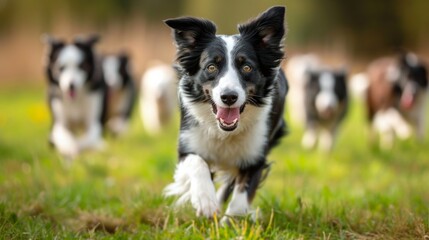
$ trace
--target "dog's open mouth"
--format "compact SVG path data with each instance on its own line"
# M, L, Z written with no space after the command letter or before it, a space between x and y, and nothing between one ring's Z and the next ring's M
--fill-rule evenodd
M214 103L212 103L212 110L215 115L218 122L220 128L225 131L232 131L236 129L238 125L240 119L240 115L243 111L245 106L244 103L241 107L231 108L225 108L218 106Z

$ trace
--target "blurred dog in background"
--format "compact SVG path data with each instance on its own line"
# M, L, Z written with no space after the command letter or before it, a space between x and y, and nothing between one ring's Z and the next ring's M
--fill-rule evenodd
M126 53L120 53L115 55L116 54L107 55L103 57L102 66L104 76L108 89L108 96L107 121L106 126L111 133L116 136L124 133L127 129L136 99L136 87L132 75L129 57Z
M159 134L171 119L177 106L177 75L172 66L161 62L153 62L143 75L141 80L140 111L141 118L145 131L151 135Z
M321 64L319 59L317 55L313 54L303 54L301 55L296 55L289 58L285 67L285 72L289 82L290 86L290 91L288 94L287 109L288 115L292 123L297 126L304 126L306 117L304 99L304 90L307 79L307 71L319 69Z
M309 70L305 73L307 78L305 82L304 91L305 127L305 132L302 139L302 146L307 149L313 148L317 144L322 151L330 151L333 147L337 131L341 122L344 118L347 112L348 106L348 93L346 81L346 72L343 70Z
M86 38L78 37L72 42L68 43L50 36L45 36L44 40L47 44L49 48L45 67L48 83L48 102L52 118L52 123L50 137L50 143L63 155L67 157L74 158L80 151L88 149L100 149L103 145L102 135L103 131L103 125L106 119L107 95L107 87L103 77L100 61L95 51L95 44L99 41L99 36L91 36Z
M415 129L418 138L423 139L425 131L424 121L428 84L428 74L426 65L413 53L409 52L395 58L386 57L376 60L370 64L366 72L366 79L368 82L366 92L366 100L368 117L372 128L372 138L376 138L377 134L380 138L380 146L387 149L392 147L396 135L400 139L409 138Z

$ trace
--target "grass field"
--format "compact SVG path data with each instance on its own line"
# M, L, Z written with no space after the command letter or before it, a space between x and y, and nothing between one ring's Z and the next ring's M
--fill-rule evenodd
M88 152L72 162L65 161L47 145L47 139L50 119L45 102L43 87L0 87L0 239L214 239L429 239L429 141L418 143L412 140L397 144L392 151L382 151L368 146L363 110L359 103L354 104L338 138L338 143L332 154L302 151L299 145L301 130L292 128L290 133L272 153L269 158L273 163L271 172L263 187L259 190L253 205L257 210L259 219L255 222L240 218L229 228L220 227L217 220L197 219L189 207L177 211L171 208L174 199L162 199L162 189L172 180L176 159L177 123L171 124L164 134L154 139L144 134L138 114L134 115L131 131L121 139L108 139L108 148L101 153Z

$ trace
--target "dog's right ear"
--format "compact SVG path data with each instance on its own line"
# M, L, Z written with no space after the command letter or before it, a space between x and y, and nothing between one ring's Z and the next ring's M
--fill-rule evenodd
M216 27L214 23L208 20L190 17L180 17L182 18L168 19L164 21L166 25L173 29L175 41L179 50L183 50L187 49L192 50L199 44L209 43L208 42L215 37L216 31Z
M100 41L100 36L97 34L91 34L87 36L77 36L74 41L76 45L77 44L83 46L89 47L93 47L94 45Z

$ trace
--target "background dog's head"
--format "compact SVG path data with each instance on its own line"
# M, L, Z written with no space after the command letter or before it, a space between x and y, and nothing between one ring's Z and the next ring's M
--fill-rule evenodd
M400 95L400 105L401 109L406 110L411 110L415 104L427 90L428 84L428 76L427 69L423 62L413 53L404 53L399 59L395 70L389 72L390 76L397 86L397 91Z
M109 87L114 89L118 89L124 86L126 82L130 80L131 76L129 62L129 55L124 52L114 55L109 55L104 58L102 65L104 77L106 82Z
M181 90L191 103L206 103L207 108L211 108L213 113L212 117L217 119L219 127L225 131L232 131L237 128L240 118L247 104L259 107L265 105L273 88L273 83L278 73L278 69L283 57L282 39L285 32L284 23L285 7L272 7L253 20L238 26L239 34L231 36L216 35L216 27L214 23L207 20L189 17L185 17L167 20L164 22L174 30L174 36L177 46L177 59L181 73Z
M307 72L308 78L305 90L306 98L310 103L316 110L320 118L328 120L335 116L337 116L343 104L347 97L346 76L346 72L342 70L340 71L323 70L321 71L316 70L312 70Z
M71 43L67 43L64 41L48 36L46 36L44 40L48 45L49 47L47 63L47 73L49 82L59 86L64 95L74 100L83 90L86 82L90 81L95 71L96 66L93 45L98 42L99 38L98 36L91 36L87 38L77 38Z

